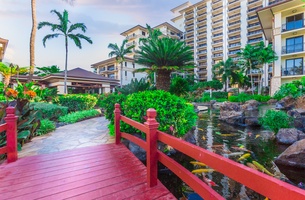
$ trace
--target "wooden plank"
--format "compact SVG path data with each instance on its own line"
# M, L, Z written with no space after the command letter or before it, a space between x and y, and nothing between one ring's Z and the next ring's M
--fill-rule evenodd
M169 200L178 199L176 198L170 193L169 194L162 196L161 196L155 199L162 200Z
M7 146L3 147L1 147L0 150L0 155L3 154L7 153Z
M75 163L79 162L94 159L103 156L104 158L108 157L114 159L116 159L116 155L120 156L120 154L123 154L121 150L110 150L112 151L107 151L103 153L101 152L93 152L89 154L85 155L81 155L70 157L68 155L64 158L59 158L58 160L55 156L52 160L37 162L32 163L30 157L26 158L27 162L20 163L20 165L16 165L8 168L9 171L13 171L12 169L14 168L14 174L23 173L27 171L40 170L38 169L50 168L61 165L65 165L71 163ZM2 172L6 170L5 166L4 168L0 168ZM11 164L19 164L19 159L17 162ZM38 156L42 159L44 157ZM123 152L128 154L128 152ZM22 168L19 167L22 165Z
M105 169L101 169L97 171L91 171L82 174L82 171L79 171L72 176L66 177L60 176L54 177L52 176L43 180L41 184L37 181L35 185L32 185L32 181L28 182L24 182L24 184L15 186L15 185L11 186L10 192L2 193L2 197L6 199L25 195L35 193L48 193L59 192L58 188L67 190L72 189L76 186L81 186L85 183L88 184L93 181L97 181L106 180L110 178L114 178L123 176L128 173L130 168L137 168L142 171L146 169L143 165L139 166L134 165L131 161L131 163L126 163L125 166L116 170L112 168Z
M142 148L147 151L147 142L139 138L127 133L121 132L121 136L126 139L136 144Z
M113 170L113 168L117 168L121 166L119 165L115 165L112 163L108 163L110 164L100 166L98 162L95 166L91 166L83 165L76 170L58 170L51 173L49 173L37 175L33 178L34 177L25 177L27 178L22 177L11 180L4 183L1 183L0 192L5 192L12 189L11 185L14 185L13 189L15 190L19 190L18 193L22 189L30 187L44 187L46 186L42 184L46 184L48 188L50 183L51 185L51 182L58 182L57 186L58 184L59 186L63 179L65 183L70 178L78 179L83 176L91 177L92 175L106 173L111 173ZM135 160L126 159L121 161L124 162L124 170L126 166L135 167L138 165L142 165L142 163L135 163Z
M6 130L7 128L7 124L5 123L1 125L0 126L0 132L2 132Z
M137 129L143 132L143 133L147 133L148 129L146 126L138 122L128 118L124 116L121 116L121 120Z

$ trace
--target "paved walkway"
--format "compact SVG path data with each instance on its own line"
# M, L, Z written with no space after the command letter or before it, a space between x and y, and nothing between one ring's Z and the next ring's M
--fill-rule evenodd
M74 124L63 126L56 129L55 131L45 135L33 138L31 142L25 144L22 149L18 154L19 157L23 157L35 155L52 153L70 149L74 149L84 147L94 146L102 144L114 143L114 137L109 136L107 126L109 122L103 117L98 117L79 122Z

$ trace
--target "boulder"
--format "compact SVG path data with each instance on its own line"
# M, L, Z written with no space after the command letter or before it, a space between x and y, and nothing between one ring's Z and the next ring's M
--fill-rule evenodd
M294 110L290 110L286 113L290 116L294 118L294 127L299 130L305 132L305 110L301 109L292 109Z
M269 105L272 105L277 103L277 100L275 99L271 99L267 101L268 106Z
M219 120L225 121L227 123L237 125L242 124L244 117L244 112L238 104L234 103L227 102L220 105L220 113Z
M257 117L249 117L245 119L245 124L249 126L260 126L259 121Z
M241 106L242 110L246 110L250 111L254 110L258 110L258 107L260 103L258 101L254 100L251 100L247 101Z
M304 138L305 136L305 134L301 131L300 131L295 128L284 128L280 129L276 136L276 138L277 142L281 144L285 144L289 145L294 143L302 138Z
M275 161L275 162L277 165L281 165L298 168L305 170L305 139L298 141L293 144L290 146L281 154L279 156Z
M263 130L265 131L261 131L260 133L260 137L264 142L265 140L265 142L269 140L273 140L275 136L274 132L267 130Z
M276 109L283 110L290 110L294 108L296 103L296 101L293 97L289 96L286 96L288 97L285 97L276 103Z

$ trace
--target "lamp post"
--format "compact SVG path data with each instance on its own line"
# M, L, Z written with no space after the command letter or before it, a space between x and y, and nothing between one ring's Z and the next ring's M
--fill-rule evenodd
M5 52L8 44L8 40L1 38L0 39L0 61L1 63L4 57Z

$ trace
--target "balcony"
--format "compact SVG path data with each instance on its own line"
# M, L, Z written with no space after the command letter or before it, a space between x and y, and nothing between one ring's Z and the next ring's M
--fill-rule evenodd
M248 20L258 19L257 16L257 15L253 16L248 17Z
M249 38L248 43L253 43L258 42L263 40L263 38L261 37L258 38L250 39Z
M203 54L207 53L207 50L200 50L202 51L198 51L197 54Z
M232 4L239 1L240 0L233 0L228 2L230 3L228 4Z
M223 36L223 33L217 33L219 34L214 34L213 37L213 39L218 37Z
M229 37L228 40L229 42L237 39L240 39L240 36L231 36L233 37Z
M223 57L223 53L218 53L220 54L213 54L212 58L213 57L214 58Z
M194 26L194 23L190 23L192 24L186 25L186 27L190 27Z
M207 47L207 44L205 43L203 44L197 45L197 48L202 48Z
M229 54L230 55L234 55L238 53L239 51L240 53L240 50L237 50L233 51L229 51L228 55Z
M264 6L259 6L248 10L248 13L253 11L257 11L255 10L262 8Z
M256 23L250 24L247 26L248 28L260 26L260 23L258 22Z
M275 1L270 1L269 4L269 6L276 3L284 1L285 0L273 0Z
M235 29L229 30L228 33L231 33L236 32L241 30L241 28L237 28Z
M223 30L223 27L216 27L218 28L213 28L212 31Z
M304 26L304 19L301 20L295 21L294 21L286 23L282 25L282 32L293 30L303 28Z
M228 48L231 48L241 46L241 43L239 42L237 43L235 43L228 45Z
M238 24L242 23L241 22L240 19L239 21L233 22L228 24L228 26L232 26Z
M223 42L222 38L221 40L216 40L212 42L212 44L216 44L221 43Z
M230 12L241 8L242 7L238 6L236 7L235 7L231 9L227 10Z
M223 50L223 47L215 47L211 50L213 50L213 52Z
M240 17L240 13L236 14L235 14L231 16L229 16L229 20L230 20L236 17Z
M303 52L304 50L304 43L299 43L301 44L297 44L285 46L282 47L282 54L289 54L299 52Z
M205 56L201 56L199 57L198 57L197 61L202 61L207 59L207 57Z
M248 33L247 35L250 36L260 34L263 32L260 30L257 31L253 31Z
M200 38L202 39L197 39L197 43L198 42L206 41L206 38Z
M284 68L282 66L282 76L294 76L301 75L305 75L304 68L304 66L295 66L291 68L287 69L286 65Z

